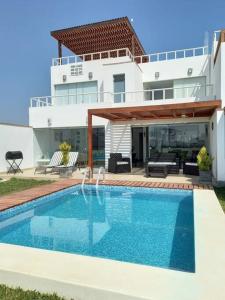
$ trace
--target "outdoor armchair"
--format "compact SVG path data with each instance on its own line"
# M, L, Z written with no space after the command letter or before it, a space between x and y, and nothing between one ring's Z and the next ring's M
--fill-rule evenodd
M122 157L122 154L120 153L110 153L110 157L108 160L108 172L114 173L118 173L131 172L131 165L130 158L128 157Z

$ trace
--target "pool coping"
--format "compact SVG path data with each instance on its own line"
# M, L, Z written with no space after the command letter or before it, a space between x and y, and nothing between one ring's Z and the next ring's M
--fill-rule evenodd
M0 196L0 212L5 210L25 203L36 199L53 193L67 188L76 185L81 184L83 180L75 179L66 179L64 180L60 180L52 183L39 186L24 190L25 191L16 192L2 196ZM175 189L191 190L198 189L205 189L209 190L213 189L211 185L201 184L189 184L175 183L153 182L133 181L111 180L107 180L103 181L100 181L99 184L102 185L124 186L137 187L156 188ZM92 181L84 183L87 184L96 184L96 180L92 180Z
M225 218L214 191L194 188L193 192L194 206L196 273L190 273L160 268L116 261L107 259L79 255L6 244L0 244L0 281L11 286L20 286L27 289L36 289L45 292L56 292L60 295L81 300L111 300L115 299L128 300L148 299L161 300L199 300L224 299L225 289L223 279L225 275ZM58 185L59 191L65 188L68 183Z

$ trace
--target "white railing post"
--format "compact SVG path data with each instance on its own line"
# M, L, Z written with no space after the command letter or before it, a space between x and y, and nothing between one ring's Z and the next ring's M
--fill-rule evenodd
M163 89L163 100L165 100L165 89Z

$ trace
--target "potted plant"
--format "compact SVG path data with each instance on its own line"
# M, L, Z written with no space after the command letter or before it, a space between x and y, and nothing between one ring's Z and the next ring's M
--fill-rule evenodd
M203 146L200 150L197 156L197 162L199 169L200 181L203 182L211 182L212 180L212 175L211 171L213 158L209 155L205 146Z
M72 169L67 167L67 165L69 161L69 153L71 149L71 145L65 142L63 142L63 143L59 145L59 148L62 153L62 160L61 165L65 167L61 168L60 169L60 177L66 178L72 176Z

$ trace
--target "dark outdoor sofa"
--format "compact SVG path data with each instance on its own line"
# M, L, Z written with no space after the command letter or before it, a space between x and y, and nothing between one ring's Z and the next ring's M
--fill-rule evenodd
M151 174L151 169L154 169L154 174L157 173L157 167L158 165L158 169L162 169L161 166L166 166L166 173L164 177L166 177L167 174L179 174L179 159L176 154L177 153L153 153L155 154L151 154L151 156L146 163L146 167L145 169L146 173L146 177L149 177Z
M194 175L199 176L199 168L196 162L188 161L184 161L183 166L183 174L188 175Z
M131 165L130 158L126 157L122 157L122 154L120 153L110 153L110 157L108 160L108 172L115 173L124 173L131 172Z
M190 156L186 158L186 159L183 163L183 174L188 175L194 175L199 176L199 168L197 164L197 156L199 151L197 151L193 150Z

